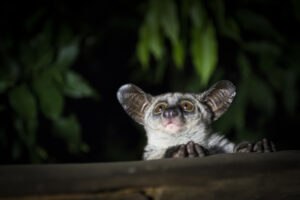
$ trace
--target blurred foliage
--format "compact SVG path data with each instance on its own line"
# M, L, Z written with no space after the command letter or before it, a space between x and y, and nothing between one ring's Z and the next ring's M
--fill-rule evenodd
M201 1L182 1L178 2L173 0L158 1L160 0L150 0L148 7L149 7L145 17L145 21L142 25L139 32L139 40L137 46L137 56L139 61L144 68L148 70L152 55L157 62L162 62L166 59L166 55L171 55L171 58L178 71L184 67L187 58L191 57L192 62L197 73L200 79L201 84L206 85L216 66L218 54L218 45L215 33L215 27L204 9ZM165 40L170 44L170 48L168 50ZM170 50L170 54L166 51Z
M170 83L170 88L174 90L189 90L195 93L220 79L229 79L237 85L237 96L233 105L226 116L219 120L216 125L218 130L226 133L232 131L236 133L235 140L254 140L267 135L268 127L280 112L281 118L289 118L296 115L298 96L297 86L299 78L299 41L289 37L289 32L285 30L277 30L276 23L277 18L270 12L265 12L259 9L266 5L275 7L279 5L279 1L265 1L261 2L240 1L236 2L216 0L207 1L191 0L184 1L166 0L162 2L158 0L149 0L147 6L144 20L140 27L136 53L137 58L146 77L153 72L160 75L153 79L147 79L151 81L155 80L159 83ZM299 26L299 3L295 1L284 2L294 8L294 14L298 20L293 26Z
M6 153L7 160L14 162L20 161L24 157L31 162L35 163L44 161L48 159L48 150L37 139L47 132L44 128L52 129L53 135L65 142L70 153L76 153L88 150L88 146L82 142L80 125L76 117L70 113L64 113L65 97L75 98L92 97L97 97L96 92L90 86L81 76L70 68L78 55L80 38L72 33L71 29L66 26L58 29L53 22L49 21L44 25L38 31L27 33L27 38L20 41L13 35L7 35L2 39L2 43L0 47L1 66L0 71L0 86L1 104L0 117L10 124L1 124L0 128L2 141L0 144L1 151ZM34 26L35 15L27 21L23 28L30 26ZM50 125L41 127L40 122L43 120L49 122ZM32 31L32 27L27 29Z
M215 123L215 129L226 134L235 141L242 140L253 140L267 136L283 147L294 148L298 145L293 128L298 128L299 116L299 89L300 41L298 28L300 20L300 5L298 0L289 0L284 2L277 0L170 0L126 1L119 0L104 2L72 2L60 1L31 4L11 1L3 3L0 7L0 97L0 163L36 162L103 161L140 159L145 140L142 128L135 124L122 110L115 96L117 90L123 83L132 82L154 94L170 91L181 91L200 92L222 78L230 80L237 86L237 96L229 111ZM101 101L97 102L84 100L98 97L95 91L101 92Z

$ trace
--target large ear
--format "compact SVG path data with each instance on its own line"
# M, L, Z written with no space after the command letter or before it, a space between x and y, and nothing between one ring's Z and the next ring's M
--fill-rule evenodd
M225 80L223 80L218 82L211 87L206 91L203 93L199 95L199 100L207 105L212 112L213 114L212 120L216 120L228 109L232 102L236 94L236 88L232 82Z
M131 116L134 120L140 124L144 124L144 117L145 111L149 104L151 100L151 95L147 94L142 90L138 87L132 84L126 84L122 86L121 86L118 91L117 93L117 97L120 103L129 116Z

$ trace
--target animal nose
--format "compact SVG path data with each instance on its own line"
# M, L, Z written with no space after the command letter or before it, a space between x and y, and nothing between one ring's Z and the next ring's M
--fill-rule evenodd
M163 117L166 118L173 118L179 115L179 111L177 109L173 108L170 108L166 109L163 113Z

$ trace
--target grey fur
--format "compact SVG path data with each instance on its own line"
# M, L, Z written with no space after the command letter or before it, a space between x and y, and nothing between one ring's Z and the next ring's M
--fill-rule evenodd
M119 89L117 95L119 101L127 113L137 122L144 126L147 136L147 144L145 148L144 157L145 160L163 158L167 149L173 146L184 144L186 144L191 141L200 145L208 150L209 154L222 153L232 153L235 145L224 137L211 131L210 124L221 116L228 108L234 99L235 93L235 87L230 81L220 81L207 90L199 94L185 93L168 93L156 96L152 96L146 93L136 86L132 84L126 84ZM157 108L155 106L160 102L163 102L167 104L168 108L179 107L178 116L167 121L160 115L154 114L153 110ZM191 102L194 108L192 112L184 112L181 103L184 100Z

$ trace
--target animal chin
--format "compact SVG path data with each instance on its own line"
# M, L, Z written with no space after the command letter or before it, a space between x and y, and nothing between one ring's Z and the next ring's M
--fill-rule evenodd
M163 122L164 128L167 132L173 133L176 133L182 129L183 125L183 124L177 121L168 121L164 123Z

